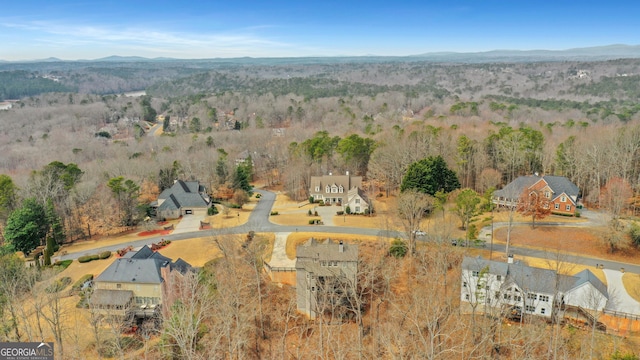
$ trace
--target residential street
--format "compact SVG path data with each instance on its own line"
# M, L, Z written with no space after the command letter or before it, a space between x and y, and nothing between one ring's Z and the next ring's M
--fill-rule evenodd
M75 259L88 253L97 253L108 250L114 252L122 247L130 245L134 248L160 241L163 239L177 241L194 238L227 234L244 234L250 231L261 232L271 232L276 233L282 245L286 244L286 236L283 243L283 234L300 231L304 232L358 234L375 236L398 237L403 238L407 235L401 232L367 228L356 228L321 225L309 226L289 226L273 224L269 220L270 212L276 198L276 193L258 189L254 191L261 194L260 200L251 214L247 223L242 225L223 229L216 229L178 233L139 240L124 244L119 244L97 248L87 251L67 254L60 256L60 260ZM605 270L613 270L619 272L623 267L626 272L640 273L640 265L631 264L588 257L560 254L556 252L511 246L510 250L513 254L530 257L554 260L560 257L562 261L593 266L597 264L602 264ZM591 225L593 221L601 221L601 219L591 220L592 216L589 221L576 224L542 222L537 225L544 226L586 226ZM505 252L505 244L487 244L487 249L497 252ZM494 229L500 226L506 226L506 223L495 223ZM640 313L638 308L635 313Z

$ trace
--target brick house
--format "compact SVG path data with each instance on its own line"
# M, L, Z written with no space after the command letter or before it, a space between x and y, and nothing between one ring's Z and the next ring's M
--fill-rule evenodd
M521 196L526 191L536 191L541 193L548 199L552 213L567 215L575 215L578 207L578 201L579 191L578 187L567 178L560 176L542 176L532 175L528 176L521 176L517 178L500 190L495 191L493 195L493 203L500 207L516 207Z

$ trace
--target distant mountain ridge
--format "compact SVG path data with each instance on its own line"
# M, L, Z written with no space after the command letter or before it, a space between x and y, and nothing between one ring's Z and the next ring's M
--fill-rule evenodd
M321 59L325 61L332 59L341 62L347 61L386 60L400 61L404 60L413 61L418 60L440 62L496 62L557 61L565 61L569 60L580 61L607 60L623 58L640 58L640 45L611 44L613 45L565 49L566 50L546 50L542 49L532 50L515 50L501 49L482 52L434 52L404 56L380 56L376 55L356 56L326 56L289 57L255 58L247 57L225 58L193 59L183 59L162 57L154 58L149 58L137 56L112 56L96 59L63 60L52 57L44 59L34 60L9 61L0 59L0 63L77 62L141 62L164 61L202 61L251 62L251 60L281 60L288 59L294 62L304 63L304 59L315 60Z

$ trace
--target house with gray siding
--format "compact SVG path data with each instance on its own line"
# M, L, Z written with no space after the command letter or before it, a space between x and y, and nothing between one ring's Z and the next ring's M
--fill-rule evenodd
M311 237L305 244L297 246L296 267L296 278L297 310L313 319L327 312L339 312L338 316L353 310L349 297L353 295L357 285L358 253L358 246L353 244L347 244L341 241L337 243L331 240L318 241Z

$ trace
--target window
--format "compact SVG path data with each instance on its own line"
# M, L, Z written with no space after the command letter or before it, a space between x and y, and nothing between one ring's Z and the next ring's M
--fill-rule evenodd
M520 296L514 296L514 300L519 302L522 301L522 297Z
M496 291L494 294L494 297L497 301L499 298L500 292Z
M465 296L465 300L469 300L469 294L466 294Z
M361 211L360 206L356 206L355 208L355 212L358 213L362 212Z
M497 281L501 281L502 279L501 280L501 275L497 275L496 277Z
M315 287L312 287L311 290L313 292L315 292Z
M537 300L537 294L534 294L530 293L528 294L527 295L527 299L532 300Z
M340 186L339 189L339 193L343 193L344 191L344 190L343 186Z
M566 205L566 211L571 211L571 205Z
M463 282L463 287L466 288L467 286L467 282Z
M557 211L559 209L559 205L557 202L554 206Z
M540 295L539 298L540 301L549 302L549 296L545 295Z
M563 194L563 196L561 196L561 202L566 202L566 198Z
M123 288L122 287L122 284L116 284L116 288L119 289Z
M535 312L535 308L534 306L526 305L525 308L526 311L529 312Z
M540 309L540 313L543 314L545 314L546 310L544 307Z
M356 198L355 201L356 204L360 204L360 199L358 198Z
M330 193L331 191L331 190L330 186L327 185L325 189L326 194L327 193Z
M510 295L505 293L504 295L503 293L503 298L506 300L510 300L511 298L511 296Z
M472 275L473 277L477 277L479 276L479 272L477 271L472 271Z
M320 186L316 186L315 188L315 192L319 192L320 190Z
M482 288L482 284L480 283L477 284L477 289L481 289Z
M551 198L551 193L549 191L545 191L545 193L544 193L546 198Z
M337 185L336 187L335 185L331 187L331 193L338 193L338 190Z

